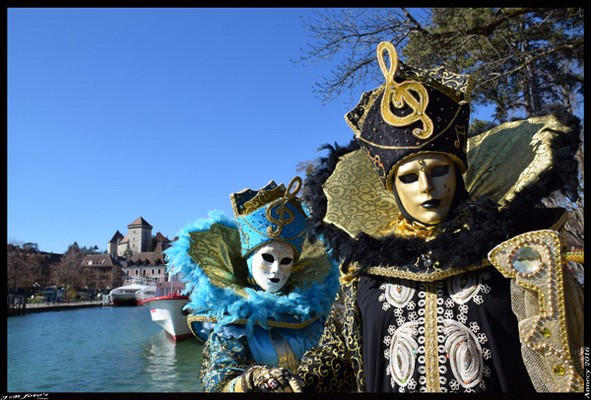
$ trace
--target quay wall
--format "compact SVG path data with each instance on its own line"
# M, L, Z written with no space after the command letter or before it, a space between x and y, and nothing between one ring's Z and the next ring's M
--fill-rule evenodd
M73 309L93 307L108 306L104 304L102 300L91 300L89 301L76 301L56 303L36 303L14 304L10 304L8 308L8 316L24 315L28 313L50 311L72 310Z

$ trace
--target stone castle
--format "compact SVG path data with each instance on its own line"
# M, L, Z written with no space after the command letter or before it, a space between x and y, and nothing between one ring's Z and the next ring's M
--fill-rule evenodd
M170 246L171 241L158 231L152 239L152 226L141 216L126 226L128 230L127 235L123 235L117 230L107 245L107 254L87 255L82 262L82 266L90 268L98 273L111 275L112 287L130 279L140 279L155 282L163 282L167 280L166 268L163 251Z
M127 257L131 255L148 251L151 245L152 237L152 231L153 227L144 219L140 216L127 226L128 232L126 236L123 236L118 229L112 238L108 243L107 248L107 253L113 257ZM164 239L169 240L158 232L157 236L161 236Z

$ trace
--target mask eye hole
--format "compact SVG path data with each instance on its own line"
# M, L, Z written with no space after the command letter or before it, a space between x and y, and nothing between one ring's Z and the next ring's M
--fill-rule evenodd
M447 165L440 165L442 166L437 166L433 167L430 171L430 176L433 177L440 177L445 175L448 174L449 170L449 166Z
M274 260L274 258L272 254L266 253L264 253L261 255L264 261L272 263Z
M281 260L280 264L285 265L290 264L292 262L292 258L288 257L286 257Z
M398 176L398 178L402 183L407 184L418 181L418 174L413 173L409 173L407 174L406 174Z

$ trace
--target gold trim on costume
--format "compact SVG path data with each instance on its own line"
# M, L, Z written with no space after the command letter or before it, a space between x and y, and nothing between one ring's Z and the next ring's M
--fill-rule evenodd
M239 192L230 195L230 199L233 211L235 216L243 215L247 215L255 211L266 204L281 197L285 190L285 186L282 184L271 189L264 189L275 184L275 183L272 179L263 189L259 190L257 194L251 199L243 203L241 211L238 206L239 197L248 192L255 192L251 189L246 188Z
M425 362L426 388L427 392L441 392L439 370L439 360L437 333L437 282L425 282Z
M394 266L386 267L375 266L367 268L367 273L371 275L408 279L423 282L432 282L471 271L483 268L490 265L487 260L483 260L482 265L473 265L462 268L449 268L444 270L438 269L440 270L435 269L431 272L423 273L417 273L401 270Z
M299 364L299 360L296 356L288 341L276 330L269 330L269 339L276 353L278 361L278 365L287 368L292 372L295 373Z
M244 222L251 228L256 232L262 235L262 236L267 237L271 239L276 239L280 241L287 241L292 240L301 236L306 232L304 228L300 233L296 235L291 237L287 237L283 236L279 237L274 235L270 235L268 231L262 232L255 227L246 219L242 219L243 223ZM291 214L291 220L288 219L288 223L292 221L293 221L293 214ZM288 212L291 213L291 211L287 209Z
M557 392L572 391L582 391L584 383L575 366L569 347L567 332L560 245L560 240L557 232L550 230L540 230L525 233L503 242L489 252L488 259L505 277L513 280L515 284L534 294L537 298L537 306L519 322L519 332L522 345L527 347L546 367L541 368L532 363L525 363L534 383L542 382L549 387L549 391Z
M277 226L274 230L271 226L267 228L267 234L270 237L276 237L280 236L284 226L290 224L295 218L294 213L286 207L286 203L295 198L300 189L302 182L300 177L296 176L290 182L282 197L270 203L265 210L265 215L268 221L269 221ZM273 210L275 210L279 216L279 218L275 218L272 214ZM287 213L287 218L285 217Z
M265 321L266 325L270 327L281 328L297 329L301 329L309 325L320 317L316 316L316 317L300 322L285 322L281 321L269 320ZM192 331L191 322L209 322L216 323L217 319L216 317L200 315L194 315L192 314L187 317L187 321ZM245 325L248 319L238 319L231 324L241 325ZM260 322L255 322L255 326L256 325L262 326Z
M568 251L563 255L564 259L569 262L573 262L583 264L584 262L584 250L582 249L572 249Z

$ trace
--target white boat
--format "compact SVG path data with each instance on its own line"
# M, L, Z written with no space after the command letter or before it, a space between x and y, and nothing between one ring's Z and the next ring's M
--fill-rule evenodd
M188 324L187 319L188 312L183 309L189 300L189 296L181 294L185 286L183 282L176 280L156 284L156 296L142 300L139 304L150 308L150 313L152 320L162 327L168 336L175 341L180 341L193 336Z
M138 305L140 305L142 301L152 297L156 297L156 287L155 285L151 285L139 290L135 293L135 297Z
M150 286L154 286L150 282L141 280L132 280L131 282L122 286L116 288L110 291L109 295L111 300L112 305L117 306L134 306L138 305L135 295L138 291L145 289Z

